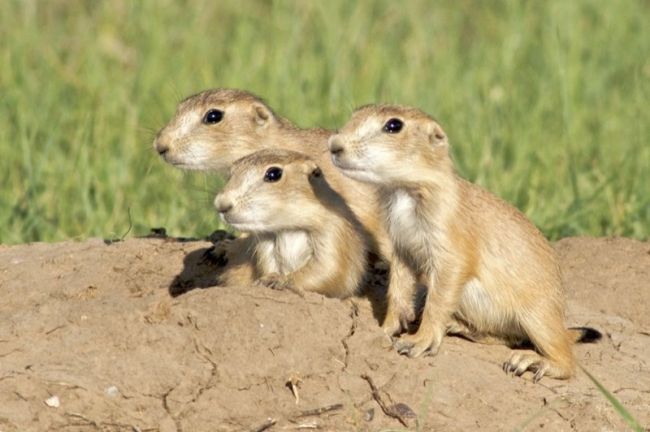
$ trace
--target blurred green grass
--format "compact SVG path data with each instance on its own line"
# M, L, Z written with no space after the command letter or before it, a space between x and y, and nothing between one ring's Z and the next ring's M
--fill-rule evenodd
M342 126L355 106L376 101L417 105L438 118L450 136L459 172L523 209L551 239L571 235L623 235L646 239L650 232L650 36L650 3L642 0L508 1L359 1L300 2L272 1L129 1L9 0L0 4L0 243L122 236L133 223L132 235L145 234L150 227L165 226L172 235L204 236L220 225L211 204L220 179L201 173L183 173L161 162L150 146L154 134L170 118L179 99L208 87L240 87L264 96L275 109L303 126Z

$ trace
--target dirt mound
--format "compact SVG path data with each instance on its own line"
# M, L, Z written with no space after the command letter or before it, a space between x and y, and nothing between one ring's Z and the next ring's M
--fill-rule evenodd
M478 345L458 338L447 337L437 357L410 359L397 355L377 325L381 312L365 297L341 301L310 294L303 299L290 292L278 292L256 287L213 287L219 270L202 258L210 243L139 239L106 245L102 240L0 247L0 431L107 431L356 430L373 430L404 428L427 430L512 430L526 425L529 430L625 430L625 423L583 373L568 382L545 379L538 384L504 375L500 364L510 355L507 347ZM569 309L568 324L595 326L606 335L600 343L576 346L578 360L625 404L642 424L650 424L650 316L650 244L623 239L572 238L556 243L563 266Z

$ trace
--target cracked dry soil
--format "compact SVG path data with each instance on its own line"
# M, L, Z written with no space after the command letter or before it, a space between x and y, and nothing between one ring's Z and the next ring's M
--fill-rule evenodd
M397 355L379 329L380 309L372 294L342 301L309 294L303 299L290 292L276 292L257 287L214 287L218 269L201 257L211 243L172 241L168 239L134 239L107 245L102 240L0 247L0 431L169 431L396 430L512 430L526 425L526 430L625 430L626 425L583 373L568 382L545 379L538 384L504 375L500 365L509 355L507 347L479 345L457 338L447 337L438 356L412 359ZM626 239L569 238L557 243L566 282L569 325L588 325L600 329L605 336L598 344L576 346L578 361L618 397L643 425L650 425L650 244Z

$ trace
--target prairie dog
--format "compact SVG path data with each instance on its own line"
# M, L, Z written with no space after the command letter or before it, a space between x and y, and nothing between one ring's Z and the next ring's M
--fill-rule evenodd
M387 312L382 326L385 332L391 335L397 333L414 318L412 302L407 293L413 284L409 273L395 257L391 242L381 216L381 211L377 198L377 189L374 185L357 182L346 177L332 164L326 142L333 132L322 129L301 129L279 116L261 99L245 91L233 89L214 89L204 91L186 99L180 103L173 118L158 134L154 142L154 149L169 163L183 169L215 171L225 175L236 160L263 149L284 149L302 152L310 156L321 169L330 186L343 198L370 237L370 250L389 262L391 268L388 292ZM241 256L244 242L235 240L226 252ZM225 278L237 283L236 276L229 278Z
M297 291L314 291L330 297L346 297L355 293L362 282L366 267L366 245L363 230L345 202L329 185L321 170L307 155L292 151L267 149L246 156L233 164L229 181L214 202L224 221L240 231L251 234L255 260L255 273L259 283L278 289L287 288Z
M427 295L418 332L397 339L395 345L399 352L415 357L425 352L436 353L446 333L459 333L476 342L498 340L513 344L531 341L538 352L514 353L504 365L504 370L519 375L531 370L536 381L545 376L564 379L573 375L576 366L571 344L580 338L599 337L586 330L567 330L564 323L564 300L559 267L554 251L536 227L517 209L483 189L457 176L450 156L447 136L439 124L422 111L404 106L370 105L358 109L340 132L328 141L334 164L347 176L379 187L386 223L398 256L420 281L427 286Z

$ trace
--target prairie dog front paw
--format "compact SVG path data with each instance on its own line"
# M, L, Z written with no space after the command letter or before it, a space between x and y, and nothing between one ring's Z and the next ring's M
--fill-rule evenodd
M301 296L304 296L304 292L301 290L295 287L288 276L277 273L270 273L259 278L255 283L256 285L265 287L270 288L276 290L288 290L293 292Z
M398 352L398 353L407 355L412 358L418 357L425 353L432 356L438 353L445 332L437 328L422 328L422 325L415 334L407 334L395 339L394 342L394 346Z

